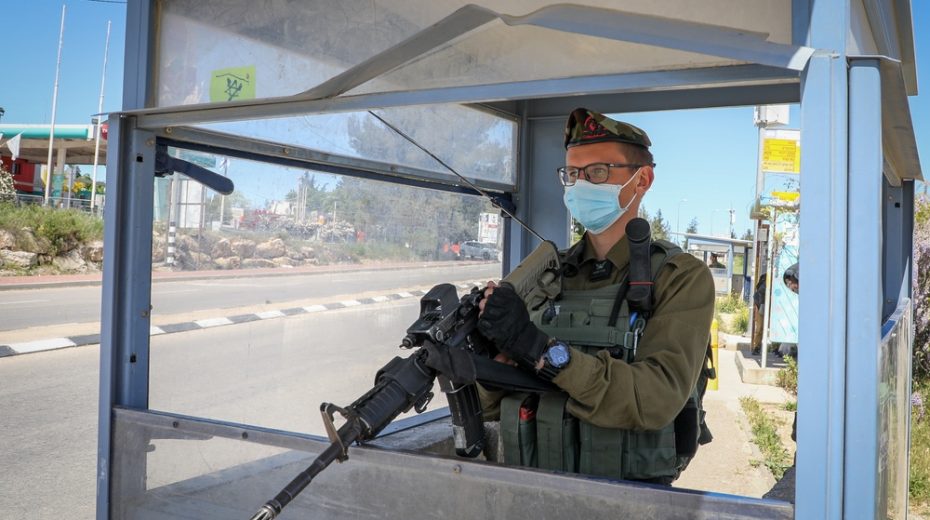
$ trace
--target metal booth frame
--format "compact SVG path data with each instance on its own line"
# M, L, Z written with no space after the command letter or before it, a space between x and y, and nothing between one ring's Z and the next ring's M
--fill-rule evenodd
M805 280L801 298L800 343L819 346L801 349L797 505L710 493L657 489L361 447L358 467L378 469L401 463L422 472L420 479L434 479L434 491L455 481L471 486L462 496L479 502L490 493L505 493L523 510L489 507L488 514L511 518L520 510L528 517L559 511L576 515L594 502L615 513L657 518L884 518L890 509L900 511L901 445L888 452L883 425L906 414L909 388L900 375L910 376L910 290L914 181L922 178L906 97L917 93L909 0L790 0L793 44L773 44L755 35L691 23L567 5L514 18L483 8L463 8L430 28L300 95L232 103L158 108L153 101L160 0L131 0L128 5L123 112L110 115L108 202L106 212L97 475L97 519L120 518L115 502L145 491L144 479L115 479L127 467L145 467L145 444L125 432L144 427L182 438L213 436L313 452L321 448L319 438L148 410L153 179L156 145L167 143L281 164L311 166L329 171L469 194L472 190L431 172L318 153L314 150L194 129L192 124L278 116L458 102L497 114L519 124L516 183L478 182L481 187L512 201L519 216L562 247L568 246L568 220L557 184L538 182L529 172L561 162L561 120L572 107L585 103L609 113L800 102L803 168L804 199L819 202L802 206L801 250ZM736 65L345 95L353 88L492 20L712 55L744 63ZM504 269L511 268L536 246L536 240L506 219ZM889 404L879 388L891 376L897 385ZM562 505L554 510L531 506L533 497ZM359 471L346 478L377 478Z

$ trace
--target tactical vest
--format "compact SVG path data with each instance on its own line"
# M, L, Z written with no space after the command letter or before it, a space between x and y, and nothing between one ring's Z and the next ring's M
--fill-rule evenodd
M683 409L671 423L658 430L627 430L598 427L578 420L564 408L569 396L562 391L543 394L513 393L501 401L501 438L505 463L614 478L669 483L679 476L696 452L698 444L709 442L712 437L706 427L701 403L708 377L714 377L705 360L704 370ZM535 325L551 337L555 337L588 354L594 354L603 349L610 349L611 356L631 363L635 358L638 338L646 323L642 316L631 319L623 282L593 290L563 290L559 299L530 310L530 316ZM681 249L669 242L655 241L652 250L652 275L653 281L671 256L681 253ZM619 313L613 308L619 303Z

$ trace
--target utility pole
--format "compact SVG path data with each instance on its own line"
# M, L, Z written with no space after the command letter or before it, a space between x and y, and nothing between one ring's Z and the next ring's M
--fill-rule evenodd
M94 159L92 176L91 199L90 205L91 213L93 213L95 206L96 188L101 132L101 114L103 110L104 92L109 42L110 38L111 22L107 22L107 30L100 92L96 122Z
M57 99L59 84L61 57L63 42L64 27L66 10L66 5L63 5L61 19L57 61L56 66L55 80L53 92L52 109L50 127L49 148L47 162L47 179L44 196L44 205L48 207L53 177L52 158L53 154L55 122L57 106Z

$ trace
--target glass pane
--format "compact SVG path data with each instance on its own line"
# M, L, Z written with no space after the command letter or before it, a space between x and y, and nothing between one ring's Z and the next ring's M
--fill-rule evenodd
M414 35L471 2L464 0L397 1L393 0L320 0L308 2L273 0L259 3L222 0L162 0L159 22L157 106L164 106L293 95L304 92ZM364 90L409 88L565 77L581 74L602 74L630 70L676 69L712 63L715 59L684 53L642 47L537 28L505 28L497 26L470 34L454 45L391 75L390 80L367 86ZM791 1L743 0L735 10L731 0L706 0L699 3L683 0L661 2L596 0L583 4L622 10L634 13L684 19L766 34L768 41L790 43ZM521 16L558 2L547 0L491 0L480 4L501 14Z
M396 70L369 82L349 92L351 94L486 84L617 73L680 69L735 64L735 61L699 54L630 43L530 26L508 26L496 20Z
M515 182L514 168L517 131L516 123L478 110L456 105L437 105L425 107L407 107L378 110L377 114L431 152L462 175L470 179L479 179L511 185ZM446 168L367 112L344 113L300 116L288 118L203 125L205 128L247 137L304 147L330 154L376 161L432 171L446 177L455 178Z
M910 300L905 300L893 317L893 327L882 340L879 370L880 379L878 392L879 400L879 468L877 498L879 516L890 519L907 519L908 491L908 431L910 415L911 336L913 329L912 306Z
M670 518L794 518L792 505L784 502L746 498L717 493L700 493L544 471L519 471L483 462L451 457L439 458L420 452L423 447L414 437L425 434L419 427L403 440L379 439L379 449L352 447L347 462L328 466L288 505L279 518L316 520L490 518L654 518L658 503ZM276 495L289 480L305 469L326 444L314 440L180 419L175 426L173 417L116 410L110 505L112 518L153 520L187 518L202 520L248 518L266 501ZM448 423L436 424L441 430L425 436L448 438ZM258 444L265 441L294 448L289 450ZM409 499L420 496L429 500Z
M377 370L394 357L410 354L397 348L407 328L419 314L419 296L437 283L452 282L463 292L479 283L500 277L501 235L496 211L480 198L171 149L169 153L202 164L232 178L238 189L230 196L221 196L183 178L157 181L153 252L153 326L150 383L151 409L286 430L323 434L319 406L324 400L345 407L371 387ZM438 392L430 408L446 405ZM478 248L466 247L475 242L491 243Z

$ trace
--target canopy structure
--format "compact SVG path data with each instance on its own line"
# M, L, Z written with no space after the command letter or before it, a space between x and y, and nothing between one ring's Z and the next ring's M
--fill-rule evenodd
M247 461L254 470L294 466L284 449L318 450L303 434L245 419L183 413L183 399L163 401L151 345L151 287L154 180L159 146L207 152L248 161L256 178L277 168L380 181L446 193L475 194L480 187L561 248L569 244L569 217L561 203L562 188L532 172L551 171L562 162L563 116L576 106L595 106L607 113L786 103L801 103L803 198L819 203L802 206L801 251L805 282L801 295L797 504L680 490L649 490L648 500L631 500L630 483L590 483L585 479L419 455L362 455L356 470L337 471L306 494L315 501L346 484L389 474L402 463L418 470L402 474L408 489L448 482L449 470L459 475L456 494L431 493L430 508L375 492L350 491L353 519L391 504L394 517L427 517L435 511L472 509L467 516L509 517L491 497L498 490L517 504L531 504L536 496L576 512L573 493L588 493L591 513L662 518L882 518L904 514L907 498L907 448L913 181L923 179L906 97L917 93L910 2L902 0L593 1L567 5L540 0L465 2L439 1L142 0L128 4L124 112L111 115L102 333L97 518L159 518L183 514L221 518L248 513L242 503L261 503L274 485L242 486ZM223 464L212 474L166 477L160 470L191 460L191 446L227 447ZM504 221L504 272L519 263L539 241L507 217ZM382 123L389 120L471 180L467 184ZM341 517L337 507L326 509L326 517Z
M9 141L19 136L18 151L17 158L36 164L42 164L47 163L51 125L37 124L18 125L14 124L0 124L0 153L4 156L12 156ZM56 125L54 132L54 140L52 146L59 161L63 154L65 164L93 164L95 147L95 125ZM103 164L106 160L106 135L104 134L100 144L98 160Z

